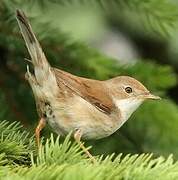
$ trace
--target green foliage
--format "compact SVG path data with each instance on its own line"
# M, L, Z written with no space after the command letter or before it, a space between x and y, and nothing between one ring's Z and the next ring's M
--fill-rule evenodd
M1 134L0 139L0 151L1 157L0 155L1 161L4 164L28 164L30 163L30 152L31 154L34 150L34 143L33 138L28 135L30 134L24 131L21 131L22 126L20 126L20 124L16 122L10 123L6 121L1 121L0 124L0 130Z
M170 66L157 64L152 60L146 59L138 60L134 65L122 65L114 59L100 53L96 50L86 45L82 42L74 42L69 35L51 27L51 22L41 22L43 17L48 17L48 8L50 9L52 3L57 3L62 6L72 6L75 4L81 4L81 7L87 5L94 7L98 5L104 9L105 15L114 13L119 10L120 15L128 20L134 18L138 21L134 26L143 25L147 28L166 35L175 24L178 18L178 14L177 7L171 1L165 0L150 0L102 1L57 1L53 0L43 1L34 1L43 4L43 8L39 10L36 5L34 12L28 8L33 9L33 0L29 3L16 0L3 0L0 6L0 55L1 60L0 83L0 119L16 120L21 121L24 126L23 129L20 123L10 123L6 121L0 121L0 179L72 179L105 179L171 179L178 179L178 163L173 161L173 157L168 154L173 153L176 160L178 156L178 146L177 142L178 130L177 126L178 122L178 106L169 96L169 89L174 87L177 83L176 78L176 74ZM35 124L34 122L37 118L35 111L34 99L30 89L24 79L25 64L23 58L29 56L26 50L14 17L14 9L21 8L28 12L33 27L51 64L57 67L81 76L103 80L119 75L129 75L136 78L145 84L148 89L161 96L164 100L157 102L146 102L117 133L112 136L98 141L90 142L85 143L93 146L92 153L97 155L97 164L92 164L81 150L78 144L70 140L70 135L66 137L64 141L59 137L55 139L52 134L45 142L38 152L35 147L34 138L27 132L23 130L27 127L30 131L34 129ZM117 153L114 155L107 155L114 152ZM160 155L169 156L165 158Z
M81 155L82 151L81 153L80 147L78 144L74 143L71 144L71 141L69 141L70 137L70 133L65 139L63 143L60 144L59 137L60 136L58 136L55 141L53 136L52 134L50 139L46 141L45 146L40 148L38 157L37 158L36 163L32 163L35 167L35 164L39 166L40 165L45 165L43 164L50 165L57 164L59 165L68 163L72 165L73 164L75 164L80 161L82 162L83 158L84 159ZM34 162L34 160L32 161Z
M114 11L118 11L123 14L131 11L132 13L136 15L141 26L144 25L147 30L151 30L163 35L166 35L170 33L170 29L176 28L175 27L175 25L178 19L178 13L176 4L172 2L169 0L141 0L143 1L137 0L112 0L108 1L104 0L94 0L90 1L84 0L67 0L69 1L63 0L49 0L47 1L37 1L41 7L45 8L49 3L53 3L58 4L62 6L72 6L70 5L76 6L76 4L81 5L81 8L86 5L96 7L94 6L98 6L106 12L110 14L114 9ZM31 4L35 1L31 0Z
M174 27L175 29L175 25L177 21L178 15L178 13L176 5L172 2L168 0L145 0L141 1L137 0L127 0L125 1L117 1L115 2L119 2L124 5L121 7L128 7L128 9L125 8L127 12L131 11L134 12L137 17L138 21L140 21L140 25L143 26L143 24L147 31L148 30L151 28L152 28L152 30L163 35L168 34L170 33L170 29Z
M177 128L178 120L178 109L176 104L169 100L163 100L158 103L158 104L154 102L148 102L146 103L137 111L126 125L125 130L133 139L134 143L135 142L139 141L138 145L143 152L154 152L154 154L158 154L167 155L171 152L172 153L177 157L178 157L177 146L177 140L178 126ZM150 109L152 109L151 113L150 114ZM134 134L134 137L132 137L132 134ZM142 137L140 137L140 134L142 134ZM167 119L164 118L167 117Z
M79 179L83 179L90 180L94 179L98 180L107 179L140 179L144 180L155 179L177 179L178 175L177 171L178 165L177 163L173 163L173 160L171 156L167 159L162 157L154 159L151 159L151 155L145 155L143 154L139 156L135 155L131 156L129 155L121 159L121 155L112 161L109 157L99 163L93 165L91 164L83 164L79 163L74 165L67 164L63 165L39 166L34 168L33 167L26 171L21 171L18 176L24 177L28 179L34 179L36 176L39 179L73 179L71 180Z
M3 166L5 162L4 157L4 153L0 152L0 178L5 180L18 179L18 180L25 179L29 180L32 179L46 179L50 180L55 179L73 179L71 180L80 179L84 179L88 180L95 179L99 180L106 179L141 179L145 180L154 179L162 179L167 180L178 179L178 163L173 161L172 154L167 158L161 157L153 158L151 154L142 154L128 155L124 157L122 154L115 156L111 155L104 158L101 156L97 157L97 162L94 164L90 163L92 162L84 156L78 144L70 141L70 133L65 139L62 144L59 144L61 140L58 136L55 141L52 135L49 140L47 140L44 146L42 146L37 156L32 152L31 157L32 162L30 164L23 164L22 166L20 160L15 164L11 164L11 166ZM1 134L6 134L7 129L11 126L17 134L19 130L18 127L15 131L16 124L9 124L4 121L3 125L6 129L1 131ZM26 139L21 138L21 142L26 145ZM10 149L16 151L15 146ZM3 142L9 144L4 138ZM17 135L20 139L21 135ZM28 143L31 145L31 142ZM0 147L2 147L1 143Z
M12 119L12 114L10 114L10 109L7 103L6 104L6 100L5 95L4 95L2 90L0 90L0 107L1 111L0 116L1 119Z
M16 8L23 8L28 9L38 4L38 8L42 8L42 12L48 9L50 5L55 4L62 6L71 6L76 7L76 5L84 6L88 6L94 8L99 7L107 14L111 14L119 10L119 14L126 14L132 12L132 18L134 13L138 24L137 25L144 26L146 30L150 30L157 33L165 36L166 35L170 34L170 30L175 29L175 25L178 19L178 12L176 3L170 0L141 0L143 1L137 0L123 0L125 1L117 0L113 0L109 1L103 0L94 0L90 1L84 0L51 0L43 1L45 0L36 1L32 0L28 1L20 1L16 0L12 1L8 0L3 0L0 8L1 10L0 15L2 21L6 20L8 26L10 21L12 23L12 16ZM130 16L126 15L127 20L129 21ZM7 26L3 29L8 28Z

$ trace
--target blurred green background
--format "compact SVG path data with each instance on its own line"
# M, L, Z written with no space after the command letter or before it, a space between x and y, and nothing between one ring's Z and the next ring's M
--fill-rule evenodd
M178 1L150 0L105 1L59 0L36 1L2 0L0 6L0 108L0 120L19 121L29 131L33 133L38 121L32 90L24 78L27 63L23 57L30 58L24 42L19 32L19 28L15 19L15 10L18 8L23 10L30 19L32 25L51 65L80 76L104 80L119 75L129 75L134 77L141 81L149 89L156 94L162 97L162 101L150 102L145 102L119 130L111 136L97 141L88 141L86 145L93 145L91 152L95 154L126 153L131 153L152 152L156 155L167 155L172 153L178 158L178 88L177 80L178 66ZM44 137L48 137L52 129L46 128L43 132Z

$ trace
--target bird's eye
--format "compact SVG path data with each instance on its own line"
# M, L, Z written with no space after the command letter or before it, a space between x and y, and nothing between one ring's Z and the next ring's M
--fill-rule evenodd
M126 87L125 90L125 92L129 94L132 93L132 88L130 87Z

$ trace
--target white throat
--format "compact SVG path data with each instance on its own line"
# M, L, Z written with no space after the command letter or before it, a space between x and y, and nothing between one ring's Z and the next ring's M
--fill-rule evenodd
M127 121L134 111L142 104L143 100L142 99L130 98L126 98L128 99L123 99L117 100L119 99L114 99L114 101L119 110L120 110L121 114L121 125L126 121Z

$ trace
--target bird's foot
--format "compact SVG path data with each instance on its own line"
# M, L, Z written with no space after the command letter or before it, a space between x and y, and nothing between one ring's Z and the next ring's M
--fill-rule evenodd
M95 159L93 155L92 157L92 155L87 149L81 141L81 139L82 133L80 129L76 130L76 132L74 134L74 138L78 144L79 144L81 148L89 158L90 159L92 163L96 163L96 159Z

